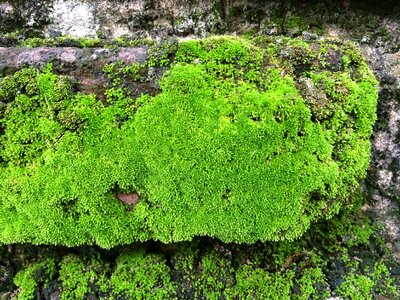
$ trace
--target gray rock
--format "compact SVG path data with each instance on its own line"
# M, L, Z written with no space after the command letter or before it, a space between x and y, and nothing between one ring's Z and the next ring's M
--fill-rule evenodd
M33 66L38 68L42 68L52 62L54 71L63 75L71 76L80 83L80 90L84 92L94 93L102 98L105 87L106 79L102 71L104 65L118 61L122 61L128 64L136 62L144 62L147 57L148 47L140 47L120 48L112 52L110 50L101 48L86 48L60 47L56 48L42 47L28 49L26 48L0 47L0 74L4 75L11 74L20 69L27 66Z
M100 25L96 19L94 14L95 7L94 3L84 2L77 0L56 0L53 4L52 10L49 16L51 23L45 28L45 35L51 37L63 35L68 35L77 38L84 37L97 38L97 32L99 29Z

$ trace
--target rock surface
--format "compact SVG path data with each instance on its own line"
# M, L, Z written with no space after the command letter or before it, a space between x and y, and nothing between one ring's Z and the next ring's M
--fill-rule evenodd
M148 47L126 48L119 48L115 50L100 48L86 48L60 47L56 48L42 47L29 49L25 48L0 47L0 74L6 75L11 74L27 66L32 66L40 69L51 63L57 73L73 77L73 79L79 82L80 91L87 93L91 92L102 98L107 81L102 70L106 64L114 63L121 61L128 64L145 62L147 55Z
M399 3L393 0L385 1L340 1L317 1L305 0L300 2L296 1L263 1L223 0L219 1L205 0L186 1L182 0L154 0L150 1L140 0L121 0L117 1L107 0L38 0L15 1L7 0L0 3L0 30L6 32L13 32L18 30L29 35L43 35L50 37L68 34L74 37L89 37L114 38L120 36L160 38L171 35L188 36L192 35L203 36L211 33L215 34L254 31L258 31L267 34L281 34L298 35L305 31L318 31L325 25L329 24L333 25L339 30L343 30L354 35L360 35L364 30L365 36L358 36L362 41L370 42L378 35L382 36L386 34L382 29L389 28L396 23L389 19L380 18L379 14L394 17L399 7Z

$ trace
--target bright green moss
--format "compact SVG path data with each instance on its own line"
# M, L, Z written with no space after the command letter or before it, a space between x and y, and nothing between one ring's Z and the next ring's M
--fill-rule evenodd
M361 272L357 269L359 266L359 261L347 261L347 265L351 267L351 270L336 291L343 299L354 299L358 300L365 299L375 299L375 295L396 299L400 296L398 286L395 282L395 278L393 277L384 263L380 261L371 266L371 270L368 270L368 267L363 267L366 269Z
M100 261L95 258L86 261L83 259L75 255L66 255L60 263L59 279L62 283L61 294L61 299L86 299L94 297L98 298L103 293L107 293L109 286L108 279L106 275L110 268L108 264Z
M152 177L147 181L147 191L154 204L163 207L154 212L156 219L171 226L158 229L160 239L165 240L184 238L188 239L197 233L206 232L227 241L254 242L260 235L269 240L298 237L309 225L316 212L310 210L310 215L304 215L304 201L313 192L323 192L325 183L333 182L338 175L337 165L330 158L332 147L324 138L320 125L312 123L310 113L289 79L281 79L274 71L270 76L275 79L274 88L261 93L252 83L232 83L228 78L220 81L208 75L206 65L176 65L162 83L163 93L153 99L151 105L145 106L138 111L135 120L136 133L145 162ZM175 221L170 223L168 219L172 217ZM152 224L158 226L154 219Z
M366 299L369 300L373 298L371 292L374 285L373 281L367 277L363 275L355 274L346 277L344 281L338 290L339 294L346 299L362 300Z
M138 240L157 239L165 242L189 240L198 235L212 236L228 242L252 243L258 240L292 240L301 236L315 220L328 218L336 213L364 175L369 161L369 139L375 118L376 82L355 48L348 44L342 49L337 43L310 45L301 41L284 39L276 44L268 38L258 38L254 41L228 37L214 37L206 39L181 42L169 41L152 48L149 60L144 66L133 65L126 68L116 65L106 66L105 71L113 82L106 94L107 106L91 95L73 94L68 79L52 74L50 68L42 72L32 69L24 70L0 81L0 100L7 103L0 124L5 133L0 137L2 171L0 175L0 242L5 243L24 242L75 245L95 243L105 248ZM115 74L115 69L134 80L140 80L141 72L149 72L157 67L165 72L160 82L161 92L155 96L144 95L136 100L129 97L124 86ZM128 207L116 198L118 192L136 192L141 200L133 207ZM331 53L346 56L345 63Z
M236 272L236 284L233 295L241 299L277 299L288 300L293 299L292 291L294 275L294 272L284 272L268 273L261 269L255 269L250 266L244 266Z
M174 299L175 289L169 274L169 269L160 255L152 254L146 254L142 251L137 251L130 253L126 253L117 258L117 266L110 279L111 287L112 288L111 299L165 299Z
M17 299L24 300L37 299L37 291L39 284L44 284L55 275L56 271L56 265L54 259L48 258L35 263L30 264L28 267L18 272L14 278L14 284L21 289L18 295Z

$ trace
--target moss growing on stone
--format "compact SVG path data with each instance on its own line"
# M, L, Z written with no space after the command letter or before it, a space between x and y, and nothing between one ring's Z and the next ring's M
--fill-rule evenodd
M38 290L39 285L42 285L46 283L55 275L57 267L56 268L55 260L51 258L46 258L36 262L32 263L25 268L18 272L14 278L14 283L21 288L18 294L18 299L23 300L37 299L39 295Z
M353 270L343 279L343 281L337 290L337 294L346 299L353 299L357 300L366 299L374 299L373 295L378 295L382 297L386 296L390 298L392 297L396 298L400 296L398 287L395 282L394 278L389 276L391 275L387 267L382 262L376 262L370 273L368 270L364 270L365 274L361 274ZM357 261L356 266L359 265Z
M1 243L27 242L70 245L97 244L106 248L139 240L155 239L165 242L189 240L198 235L212 236L228 242L252 243L258 240L292 240L301 236L314 221L331 217L343 204L364 176L369 160L369 139L374 121L377 93L375 80L354 46L335 42L315 42L311 44L291 39L274 40L262 37L251 40L229 37L212 37L206 39L163 44L150 51L153 58L145 67L167 69L160 82L161 92L154 96L144 95L133 100L114 84L107 96L108 104L97 101L93 95L74 94L67 79L53 74L49 68L43 71L27 69L0 80L0 101L7 103L0 122L3 133L0 139L0 223L3 229L0 238ZM121 194L136 195L134 206L121 201ZM136 81L141 66L133 66Z
M156 43L152 40L143 38L144 39L130 39L121 37L110 40L105 40L97 38L90 38L84 37L80 38L76 38L66 35L58 37L52 38L45 38L35 37L24 39L20 39L18 31L13 34L5 34L3 37L13 39L15 43L18 47L25 47L29 48L42 47L76 47L80 48L99 47L115 48L116 47L125 47L150 46Z
M241 245L229 245L208 239L198 239L193 243L180 243L172 245L164 245L157 243L141 244L139 248L129 246L122 250L113 249L114 255L109 252L100 251L107 257L103 257L93 248L70 249L68 254L61 254L55 249L44 254L42 258L24 266L16 276L14 280L18 288L18 299L46 299L56 296L62 299L231 299L293 299L297 300L322 299L339 296L345 299L374 299L381 297L389 299L397 299L399 295L397 268L387 261L366 250L370 245L360 252L356 252L349 256L344 249L333 254L326 251L320 241L308 236L302 240L288 243L292 246L300 246L304 240L312 241L312 246L287 249L286 243L261 243L248 247ZM163 254L150 252L162 250ZM273 262L277 256L284 258ZM362 250L354 248L350 251ZM339 243L335 241L330 245Z
M71 254L63 257L60 263L59 274L59 279L62 283L61 290L61 299L65 300L72 299L84 299L93 298L98 299L105 295L109 288L108 277L107 277L110 267L108 264L95 257L90 258L82 257Z
M144 251L135 251L133 252L125 253L118 257L116 268L110 279L112 294L111 299L119 299L123 298L130 299L173 299L175 295L175 288L170 278L169 269L161 255L144 253Z

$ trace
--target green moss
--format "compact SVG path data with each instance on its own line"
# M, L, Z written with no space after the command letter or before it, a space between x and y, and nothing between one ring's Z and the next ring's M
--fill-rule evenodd
M171 38L166 40L165 40L150 47L148 53L148 60L146 63L147 66L152 67L160 66L162 67L166 66L170 64L172 60L174 55L178 48L178 42L176 38Z
M180 247L177 252L172 256L170 260L172 265L171 276L174 280L176 284L177 298L187 298L192 295L199 297L202 293L201 285L199 285L197 267L199 259L199 246L196 242L192 242L191 246L185 247Z
M41 46L48 47L73 46L80 47L80 48L95 47L101 46L104 43L100 39L96 38L75 38L68 36L63 36L55 38L30 38L20 41L19 45L25 47L32 48Z
M66 255L60 263L59 279L62 283L61 292L61 299L85 299L93 297L97 298L103 293L108 292L109 286L107 275L110 267L107 263L101 262L95 258L85 260L76 255Z
M362 300L363 299L372 299L371 291L374 284L372 280L363 275L353 274L345 278L345 280L340 287L338 291L340 295L346 299Z
M326 299L330 296L330 292L328 286L326 275L321 267L316 267L312 268L306 268L302 273L300 277L295 279L295 284L299 287L300 292L292 296L292 299L306 300L311 299Z
M18 39L21 35L22 33L20 29L16 29L15 31L9 32L4 33L3 36L5 38L14 39Z
M195 284L195 294L201 296L201 295L207 299L219 299L221 295L229 295L229 292L232 288L235 283L234 270L231 264L231 260L226 256L221 255L221 254L214 251L210 251L204 255L199 263L199 274L196 279Z
M20 42L20 46L31 48L42 46L47 46L54 47L56 43L55 42L53 39L45 38L39 38L35 37L33 38L29 38L24 40Z
M369 140L374 122L377 92L375 80L355 48L348 43L342 47L335 42L310 45L300 40L262 38L251 40L229 37L212 37L207 39L186 41L179 44L172 39L149 49L149 60L143 65L107 65L104 70L110 77L111 85L106 94L106 106L92 95L73 94L68 79L52 74L50 67L42 72L31 68L0 80L0 100L7 103L0 125L5 131L0 138L2 169L0 176L0 224L3 229L0 238L1 243L27 242L70 245L97 244L106 248L139 240L155 239L166 242L188 240L198 235L208 235L228 242L251 243L258 241L292 240L301 236L315 221L332 217L356 188L360 179L364 177L369 160ZM161 71L160 93L154 96L144 95L134 100L127 91L126 77L140 82L142 74L151 71ZM129 207L115 197L118 192L136 192L141 200L133 207ZM319 90L321 94L312 94L313 87ZM310 86L301 89L303 81Z
M120 62L107 64L103 67L103 71L106 75L109 81L109 89L105 92L108 93L111 91L120 89L124 90L125 96L128 88L128 83L139 80L142 74L146 71L144 66L140 65L139 63L135 63L127 65L120 61Z
M18 272L14 278L14 284L21 289L18 294L17 299L26 300L37 299L37 291L39 284L43 284L47 282L55 275L56 271L56 267L54 259L48 258L41 261L31 264L26 268Z
M234 295L240 299L280 299L287 300L291 299L293 282L294 272L274 273L268 273L261 269L255 269L249 266L244 266L236 272L236 285Z
M151 243L126 247L121 251L114 249L115 253L102 251L103 257L93 247L71 249L69 254L56 253L57 261L50 252L40 254L45 257L26 266L17 275L14 280L19 288L19 299L38 299L47 292L59 293L62 299L222 299L292 299L296 300L325 299L338 295L344 299L374 299L381 297L396 300L399 296L398 276L395 269L390 272L386 262L378 256L370 258L377 253L369 251L356 252L367 248L350 248L339 250L334 253L324 250L325 246L316 235L291 244L298 244L298 249L288 247L286 243L260 243L251 246L237 245L229 245L209 239L197 239L193 242L168 245L157 243ZM350 250L355 252L352 257L345 253ZM160 251L164 254L148 252L150 250ZM282 256L284 260L276 259L275 256ZM307 246L303 240L313 243Z
M400 297L400 288L394 277L391 273L386 265L382 262L376 262L373 269L373 273L371 276L374 283L374 290L375 294L388 297L396 298Z
M236 272L236 283L234 296L240 299L297 299L301 300L316 299L325 299L330 296L330 294L326 284L326 279L321 269L317 268L307 268L303 270L302 274L296 276L295 271L267 272L261 269L256 269L250 266L244 266ZM322 285L322 290L318 289Z
M67 35L53 38L44 38L36 37L24 39L19 39L20 37L19 32L17 31L14 33L4 35L5 37L10 38L16 39L17 45L21 47L33 48L38 47L64 47L62 46L73 47L85 48L96 47L105 47L109 48L124 47L151 46L155 44L154 40L146 39L131 39L122 37L111 40L106 40L98 38L89 38L85 37L81 38L75 38Z
M100 45L101 44L101 40L97 38L93 39L89 38L82 38L79 40L80 46L81 48L94 47L96 47Z
M306 244L299 242L270 243L251 245L228 245L215 241L209 245L205 244L203 239L199 243L183 244L170 259L173 269L171 276L176 282L178 299L196 298L217 299L229 299L324 299L330 295L326 276L324 272L328 262L319 255L305 250Z
M111 299L119 299L123 298L132 299L173 299L175 295L175 289L169 274L169 269L160 255L152 254L145 254L142 250L123 254L117 259L117 266L110 279L112 290Z
M400 290L395 282L395 279L391 275L388 269L384 263L380 261L374 263L370 271L367 266L360 273L359 266L359 262L355 261L350 261L348 258L348 264L351 268L350 272L344 279L342 283L338 288L336 292L345 299L354 299L358 300L365 299L374 299L377 295L394 299L399 297Z
M146 39L130 39L122 37L119 37L106 44L111 47L117 46L120 47L127 47L146 46L152 46L156 43L154 40Z

